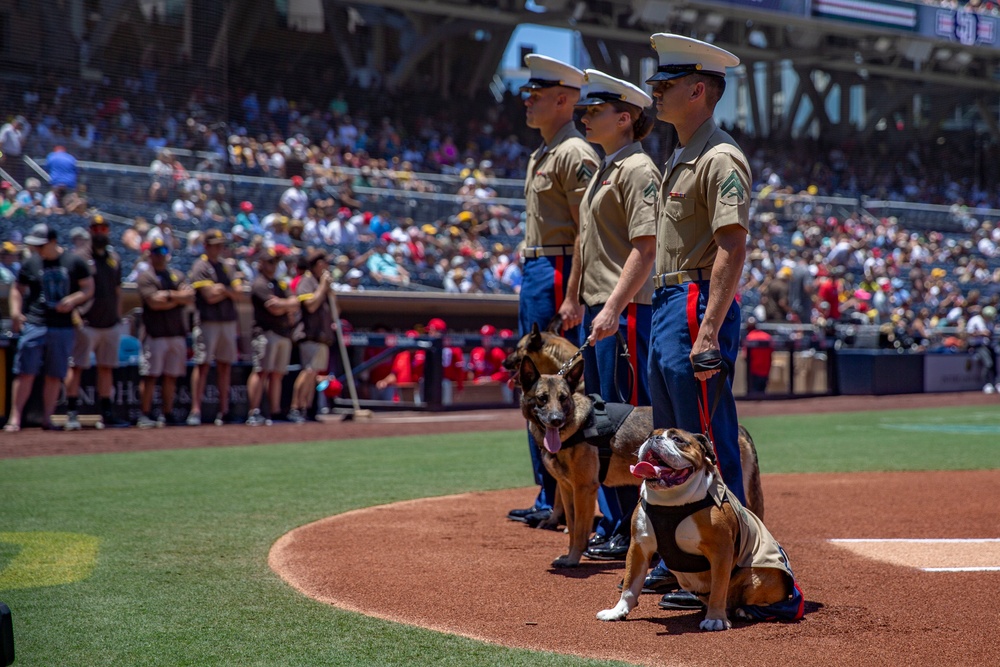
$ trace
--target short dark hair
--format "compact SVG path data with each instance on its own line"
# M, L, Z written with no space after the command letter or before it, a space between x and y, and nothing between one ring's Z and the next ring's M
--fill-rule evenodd
M715 107L725 92L726 82L724 77L710 74L695 73L688 76L692 76L697 83L699 81L705 84L708 105L713 108Z

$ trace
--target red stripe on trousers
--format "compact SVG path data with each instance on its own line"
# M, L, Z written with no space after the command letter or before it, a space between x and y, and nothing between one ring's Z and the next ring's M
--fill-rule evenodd
M555 308L557 312L560 309L564 299L563 277L564 269L564 256L555 256L554 279Z
M707 382L698 381L698 390L701 394L699 405L699 417L703 432L709 439L715 451L715 457L721 475L722 467L715 445L710 418L710 406L708 396ZM686 301L687 318L692 347L697 338L700 327L697 314L698 310L699 287L697 282L692 281L688 284L687 303Z
M639 395L638 386L639 377L638 370L637 345L637 305L634 303L630 303L627 308L627 344L630 352L629 357L629 363L632 369L631 405L638 406Z

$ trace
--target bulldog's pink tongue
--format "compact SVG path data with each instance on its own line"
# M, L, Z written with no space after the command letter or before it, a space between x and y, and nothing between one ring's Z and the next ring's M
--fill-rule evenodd
M641 479L656 478L657 476L656 467L647 461L641 461L636 464L629 467L631 472L636 477Z
M549 452L555 454L561 449L561 441L558 428L552 427L547 427L544 439L544 445Z

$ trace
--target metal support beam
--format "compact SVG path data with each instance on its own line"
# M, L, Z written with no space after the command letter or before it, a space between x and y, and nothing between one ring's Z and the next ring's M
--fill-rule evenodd
M390 90L395 90L405 81L425 58L439 48L450 42L451 38L466 34L479 26L469 21L460 20L440 23L426 34L419 37L413 48L402 56L393 71L388 77L387 86Z
M763 137L768 136L768 132L770 128L764 128L761 123L760 104L758 89L756 82L756 68L755 63L748 63L746 66L746 80L748 100L754 129L754 135L758 137Z
M799 74L800 85L807 96L808 96L813 107L813 115L819 122L821 127L821 131L826 132L832 125L825 108L826 97L829 93L829 85L822 94L818 91L812 78L812 69L808 69L796 66L795 71Z

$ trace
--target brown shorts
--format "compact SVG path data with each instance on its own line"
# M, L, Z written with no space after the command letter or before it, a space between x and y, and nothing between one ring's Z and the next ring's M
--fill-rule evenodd
M272 332L268 331L254 337L252 342L253 352L253 371L257 373L279 373L284 375L287 371L291 356L292 346L291 339Z
M207 364L214 360L218 363L233 364L237 359L237 344L238 328L236 320L229 322L202 322L195 326L192 332L194 354L193 361L196 365Z
M74 345L69 362L70 367L87 369L93 366L91 355L95 357L97 366L115 368L119 367L119 344L121 336L121 327L117 326L105 328L84 327L76 330Z
M181 377L186 374L187 351L184 337L180 336L156 338L147 337L143 342L143 352L140 358L140 375L144 377L158 377L162 376Z
M327 370L329 363L329 354L330 348L328 344L311 341L303 341L299 343L300 360L303 370L309 370L322 373Z

